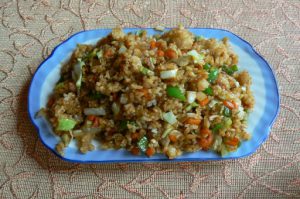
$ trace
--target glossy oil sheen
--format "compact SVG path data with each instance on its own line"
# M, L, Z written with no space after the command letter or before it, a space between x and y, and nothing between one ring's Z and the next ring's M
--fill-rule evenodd
M78 150L75 143L71 142L70 146L66 148L64 158L55 152L55 146L60 139L53 133L50 123L43 118L34 118L35 114L47 104L47 99L60 77L60 69L63 63L68 61L77 44L94 44L100 39L110 33L112 29L101 29L79 32L57 46L49 57L39 66L34 75L30 86L28 100L28 109L29 115L38 132L40 138L43 144L62 159L67 161L84 163L101 162L129 162L152 161L196 161L219 160L239 158L247 156L255 152L258 148L269 136L270 129L278 114L279 110L279 95L278 88L274 73L269 65L262 56L257 53L250 44L238 36L228 31L220 29L200 28L191 28L190 31L197 35L201 35L207 38L214 38L221 39L224 37L228 37L235 53L239 55L239 64L240 70L246 69L250 74L252 78L252 89L256 101L254 110L250 113L247 130L252 136L251 140L243 142L241 146L238 150L223 157L211 151L206 152L202 151L191 153L185 153L181 156L173 160L168 160L162 153L149 158L144 155L134 156L125 150L103 150L99 149L99 143L93 142L97 149L86 154L81 154ZM124 32L135 32L141 29L133 28L126 28ZM150 28L146 29L149 35L160 33Z

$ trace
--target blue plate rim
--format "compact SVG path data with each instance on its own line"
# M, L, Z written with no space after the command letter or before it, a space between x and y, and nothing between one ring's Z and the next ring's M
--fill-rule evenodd
M63 160L68 162L75 163L121 163L149 162L170 162L199 161L197 162L204 161L215 161L230 160L235 159L244 158L254 153L266 140L270 136L271 129L279 114L280 110L280 97L279 93L278 84L275 73L270 65L262 55L258 53L252 45L247 41L236 34L228 30L219 28L205 28L191 27L193 28L186 28L190 30L196 29L207 30L216 30L226 32L236 37L246 44L252 51L257 56L264 62L268 69L274 82L275 82L276 92L275 94L277 98L276 111L273 117L268 125L268 128L265 135L258 144L252 151L241 156L235 157L228 157L208 158L192 158L164 159L153 159L133 160L86 160L70 159L60 155L53 149L49 146L41 136L40 127L34 122L34 118L30 113L30 96L32 92L32 84L35 79L37 73L44 63L48 61L55 53L59 47L66 43L70 40L77 35L84 33L89 32L100 30L105 31L111 31L111 28L96 29L86 30L80 31L73 34L65 40L60 43L56 46L54 48L49 56L45 60L40 63L31 79L27 99L27 111L31 122L35 128L38 132L38 136L42 143L47 148L58 157ZM145 30L149 29L153 30L153 28L148 27L146 28L122 28L125 29L134 31L137 30ZM166 28L167 30L171 28ZM159 33L161 31L156 31Z

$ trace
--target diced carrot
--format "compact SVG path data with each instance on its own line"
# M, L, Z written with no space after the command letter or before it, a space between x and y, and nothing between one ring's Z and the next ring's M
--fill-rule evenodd
M96 116L92 115L88 115L87 117L87 121L88 120L93 122L95 120Z
M139 155L140 151L138 147L134 147L131 149L131 153L134 155Z
M153 147L149 147L145 150L147 151L145 152L148 157L149 157L155 154L155 149Z
M139 133L135 132L131 134L131 138L133 141L138 140L139 136Z
M162 46L163 45L159 42L157 42L156 41L155 46L160 49Z
M208 129L206 128L204 128L200 130L200 133L201 137L198 141L198 143L203 150L208 150L212 144L213 142L213 136L212 132Z
M154 49L156 46L156 41L152 40L150 43L150 49Z
M175 135L171 134L169 136L170 141L174 143L177 141L177 137Z
M207 96L204 100L199 101L199 104L202 106L204 106L208 104L209 102L209 100Z
M163 57L164 56L164 52L161 50L157 50L157 54L159 57Z
M204 128L200 130L200 135L204 137L206 137L212 134L212 133L209 129L205 128Z
M209 134L206 138L200 138L198 141L198 143L202 149L203 150L208 150L213 143L213 134Z
M192 118L188 118L183 122L187 124L198 125L202 122L201 121L200 119Z
M143 93L143 94L146 99L149 100L151 99L151 96L148 90L149 89L143 88L139 90Z
M92 127L98 127L99 125L99 118L98 117L94 117L96 118L94 119Z
M233 109L238 108L238 105L233 101L224 100L223 103L224 105L230 109Z
M235 138L226 138L224 141L225 144L228 145L233 146L237 146L239 144L240 140L238 138L234 137Z
M176 52L172 49L167 49L164 54L166 55L164 56L170 59L173 59L178 57Z

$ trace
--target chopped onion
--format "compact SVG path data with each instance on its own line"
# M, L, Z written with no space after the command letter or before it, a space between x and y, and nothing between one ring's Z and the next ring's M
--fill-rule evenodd
M123 44L119 49L118 52L120 54L125 53L127 49Z
M163 138L167 137L167 135L174 129L171 127L169 127L163 132L162 137Z
M177 71L179 69L172 69L174 70L162 71L160 74L161 79L167 79L176 77Z
M113 102L112 106L112 110L114 115L118 115L120 111L120 107L117 103Z
M153 71L145 67L141 66L140 71L142 74L152 76L155 74Z
M176 123L177 121L176 116L172 113L174 112L170 111L168 112L163 114L163 119L167 122L172 125Z
M187 117L192 118L197 118L197 114L193 113L187 113Z
M187 51L187 55L190 55L193 59L194 63L199 63L203 62L204 58L204 55L203 54L199 54L196 50L192 50L188 52Z
M158 132L157 128L153 128L152 130L151 128L151 132L154 134L157 134Z
M213 101L212 99L208 105L210 108L214 107L216 103L217 105L218 101L213 99Z
M106 112L104 108L102 107L98 107L100 108L85 108L84 110L84 114L87 115L96 115L101 116L106 115Z
M147 103L147 107L155 106L157 103L156 99L154 99L148 102Z
M120 101L121 104L126 104L128 101L127 97L123 94L121 94Z
M211 115L209 118L210 121L214 120L216 118L221 117L218 115Z
M82 128L82 131L88 133L98 133L102 131L102 128L98 127L85 127L87 128Z
M75 82L76 80L76 85L77 89L80 89L82 80L82 67L86 64L80 59L79 58L77 62L74 66L73 71L72 75L73 73L73 78Z
M244 108L241 106L239 106L238 109L239 113L238 111L237 116L239 119L243 119L245 115Z
M194 102L196 98L196 92L194 91L187 91L187 100L189 104L190 102L190 104Z

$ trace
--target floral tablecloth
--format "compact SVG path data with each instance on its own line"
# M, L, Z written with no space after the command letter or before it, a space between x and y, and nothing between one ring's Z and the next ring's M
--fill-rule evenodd
M132 1L104 0L1 0L0 5L0 152L0 198L197 198L300 198L300 52L300 0L236 0L232 1L222 0L185 1L177 0ZM228 29L249 41L271 64L279 82L281 97L281 111L269 138L256 153L249 157L237 160L212 162L150 163L91 164L87 165L67 163L57 158L42 145L33 126L29 120L27 112L27 99L28 87L32 76L37 67L56 45L78 31L99 28L111 28L119 24L124 27L153 27L159 25L173 27L180 23L188 27L212 27Z

